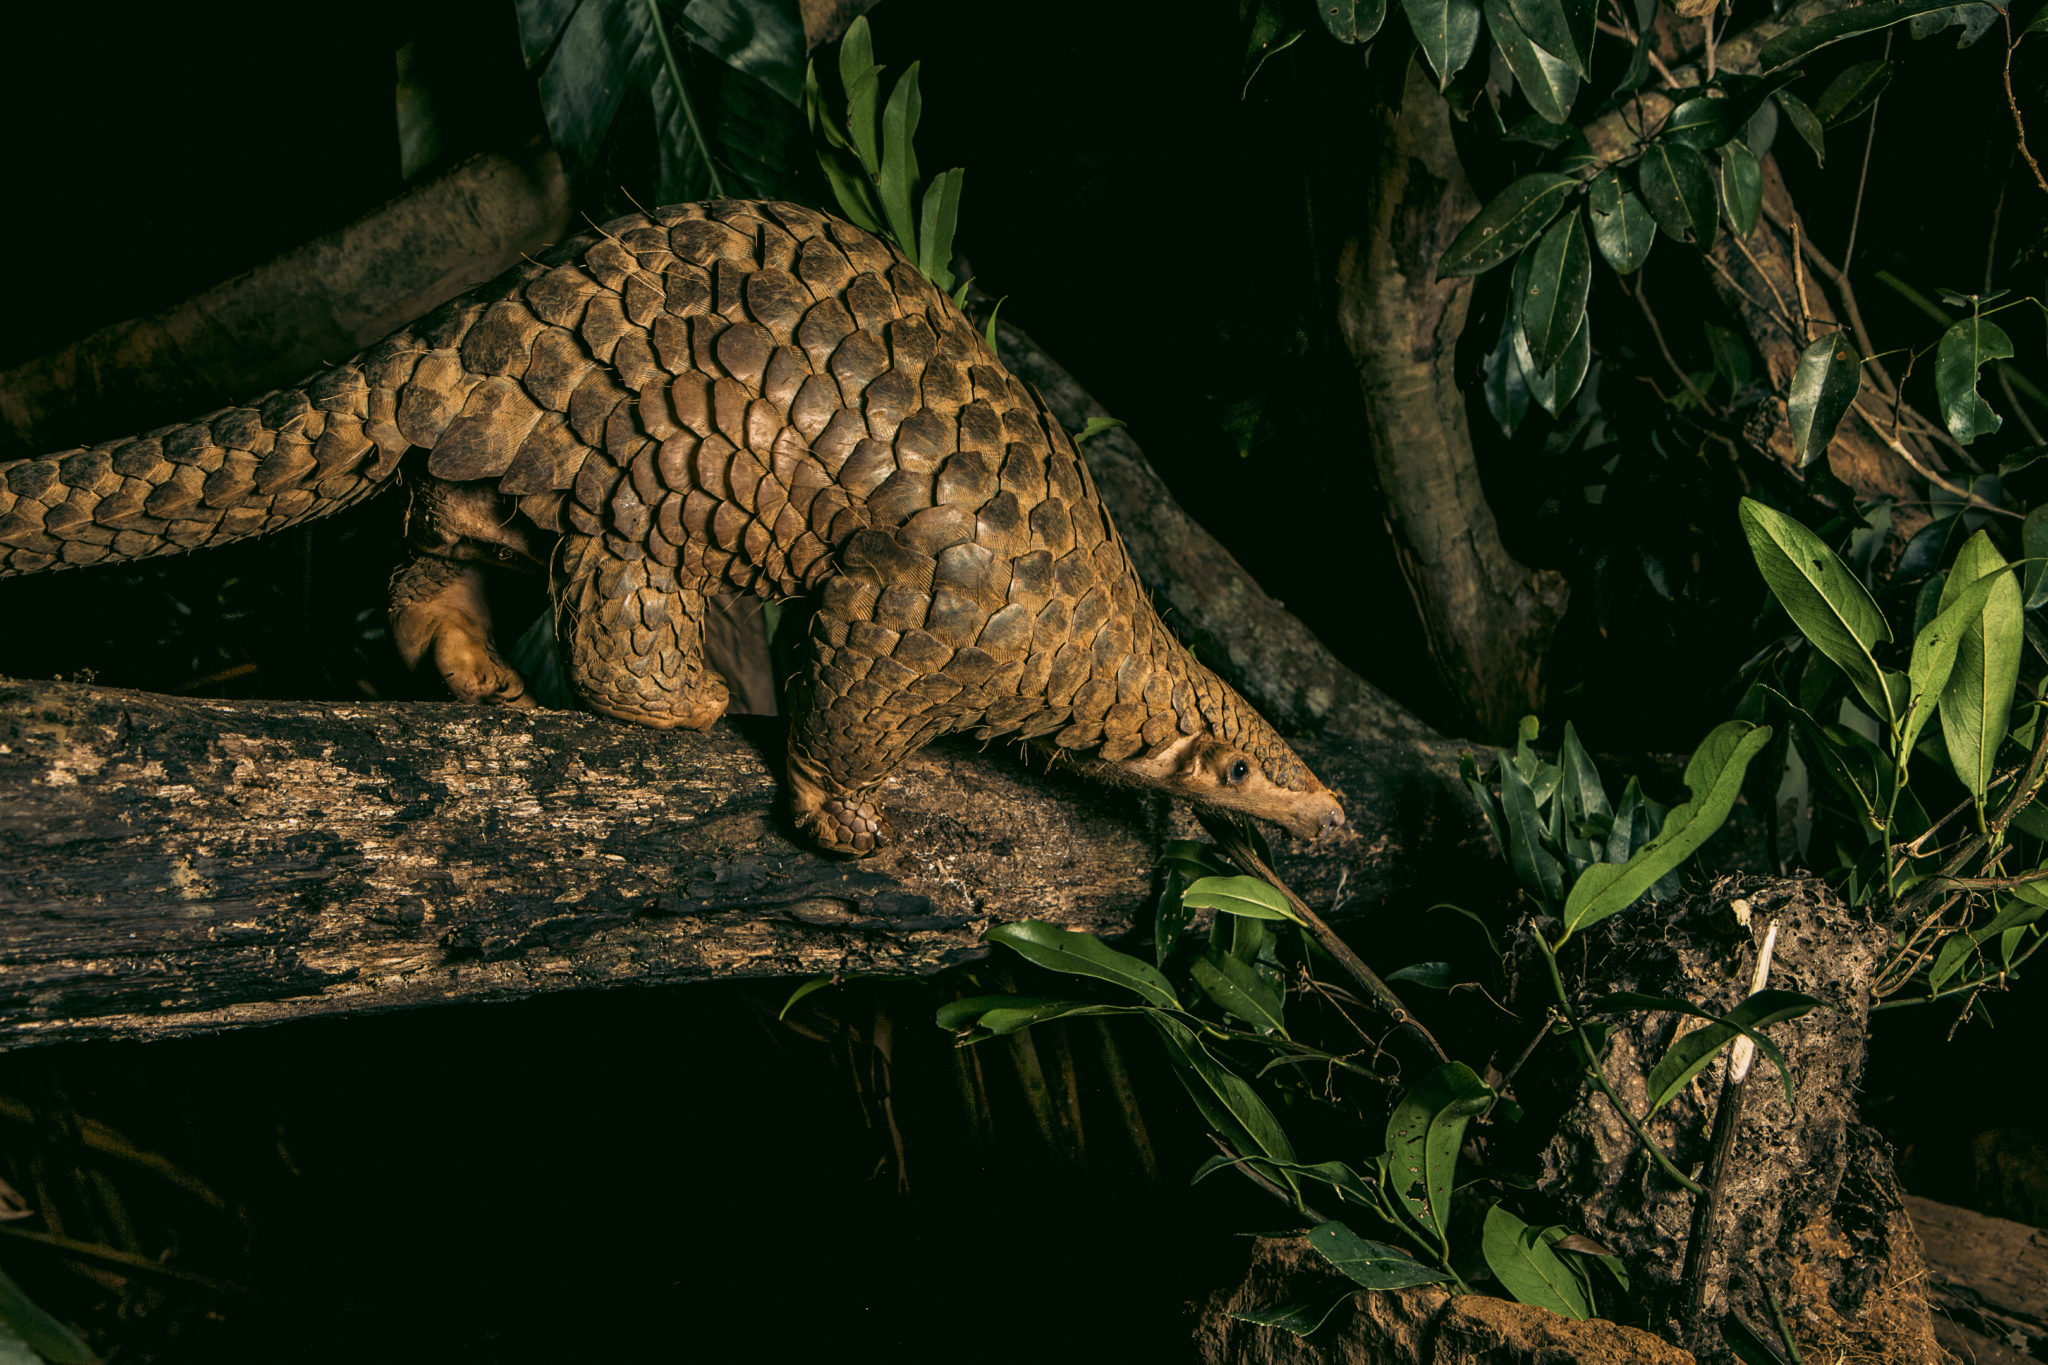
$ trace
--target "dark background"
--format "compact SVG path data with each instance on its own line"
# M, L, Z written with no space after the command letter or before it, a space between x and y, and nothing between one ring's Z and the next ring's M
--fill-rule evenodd
M1235 1276L1241 1232L1280 1216L1236 1183L1179 1188L1201 1157L1197 1122L1143 1036L1128 1037L1129 1083L1084 1056L1072 1072L1086 1139L1037 1129L1019 1098L977 1120L944 1036L922 1024L948 987L865 985L825 993L797 1011L821 1042L775 1023L786 985L619 993L306 1024L172 1044L45 1049L0 1058L0 1151L18 1188L59 1177L85 1114L165 1153L227 1194L225 1210L112 1175L79 1182L67 1210L75 1235L118 1239L123 1225L179 1243L172 1263L253 1283L262 1297L194 1315L190 1298L130 1296L127 1330L169 1359L503 1359L633 1353L680 1358L722 1337L789 1350L1154 1357L1184 1332L1186 1303ZM1311 33L1241 95L1243 30L1231 5L1175 9L1056 0L1026 8L889 0L873 16L878 56L894 70L923 59L922 164L969 168L958 243L984 287L1123 420L1186 506L1355 669L1449 732L1459 715L1435 679L1376 504L1356 386L1329 313L1331 267L1370 190L1369 82L1358 55ZM461 1L432 9L393 3L332 7L39 9L0 48L0 109L14 185L0 235L7 275L0 367L183 298L361 214L404 188L393 118L396 49L426 35L474 57L450 67L446 157L525 143L541 126L508 4ZM1473 402L1490 496L1518 556L1572 575L1574 607L1552 661L1553 727L1570 718L1596 752L1682 752L1732 707L1735 668L1761 641L1761 593L1733 536L1732 500L1745 480L1706 443L1654 444L1625 421L1660 398L1609 391L1623 462L1607 473L1551 443L1545 418L1506 442ZM400 671L383 635L383 583L398 557L400 502L387 498L289 535L159 564L0 582L0 671L219 696L432 696ZM1901 78L1884 102L1856 252L1930 292L1984 281L1925 277L1929 262L1989 261L2000 284L2035 288L2042 203L2015 173L1998 100L1996 40L1971 53L1902 51ZM2048 1019L2025 989L1953 1045L1929 1009L1884 1016L1867 1093L1918 1192L2038 1218L1978 1177L1983 1132L2042 1133L2004 1059ZM1856 200L1863 124L1834 134L1825 172L1783 134L1780 159L1811 230L1839 260ZM1646 275L1681 361L1705 369L1712 298L1667 243ZM876 1020L894 1019L896 1146L862 1072ZM91 1297L55 1263L0 1243L0 1263L54 1303ZM1889 290L1863 297L1876 334L1925 340L1926 324ZM1639 316L1605 302L1593 324L1623 360L1647 346ZM1149 1161L1118 1118L1131 1091L1149 1120ZM2027 364L2040 358L2032 309L2006 315ZM1815 65L1816 83L1866 51L1849 44ZM1498 309L1504 280L1484 280L1474 318ZM1514 172L1479 160L1482 196ZM1023 1083L993 1060L995 1096ZM1597 509L1578 494L1591 477L1609 488ZM1644 556L1666 559L1659 593Z

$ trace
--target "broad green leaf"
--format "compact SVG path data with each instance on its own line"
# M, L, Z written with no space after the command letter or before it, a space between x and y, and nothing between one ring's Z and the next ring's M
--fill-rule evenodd
M1655 240L1656 224L1640 197L1627 188L1618 172L1607 171L1595 178L1590 185L1588 212L1595 243L1610 266L1619 274L1632 273L1643 265Z
M1447 88L1451 79L1471 57L1479 34L1481 15L1477 0L1402 0L1415 39L1438 78L1440 90Z
M1073 434L1074 443L1078 445L1108 430L1125 427L1126 423L1120 419L1104 416L1091 416L1085 422L1083 428Z
M1965 584L1950 600L1945 589L1944 600L1950 603L1915 636L1909 669L1910 701L1901 733L1897 757L1902 780L1921 730L1937 709L1952 674L1960 646L1970 626L1981 621L1987 601L1994 590L2011 580L2002 569ZM2016 672L2017 638L2013 642ZM1959 575L1951 573L1951 587Z
M1720 180L1723 203L1737 237L1747 237L1754 231L1761 210L1762 178L1760 164L1747 145L1739 139L1722 146Z
M1306 30L1292 24L1292 11L1284 8L1274 0L1260 0L1255 9L1244 61L1245 78L1240 98L1248 99L1250 87L1267 62L1299 41Z
M1231 955L1218 958L1204 957L1196 960L1191 967L1192 978L1208 997L1227 1012L1263 1035L1288 1036L1282 1023L1280 998L1251 966Z
M1516 21L1507 0L1483 0L1484 15L1495 43L1506 60L1516 82L1538 117L1551 124L1567 124L1570 108L1577 95L1580 77L1570 63L1537 45Z
M1511 309L1503 321L1496 344L1486 363L1484 374L1484 395L1489 412L1500 426L1504 435L1512 436L1527 413L1530 397L1526 380L1514 354L1519 329Z
M1764 44L1759 54L1760 68L1767 70L1796 61L1809 53L1842 40L1884 28L1921 14L1952 7L1954 0L1890 0L1886 3L1865 4L1829 13L1812 22L1778 35Z
M1990 574L1998 575L1987 595L1981 617L1966 628L1958 645L1953 667L1938 704L1942 730L1951 766L1980 807L1995 769L1998 752L2009 727L2012 701L2016 691L2024 634L2024 614L2020 588L1986 533L1980 530L1963 546L1946 581L1940 602L1944 609L1958 602L1966 586Z
M1300 1337L1311 1336L1341 1307L1360 1291L1352 1287L1325 1299L1282 1304L1272 1308L1230 1311L1228 1317L1256 1325L1284 1329Z
M1771 95L1801 73L1779 72L1766 79L1724 72L1713 87L1679 103L1657 133L1663 140L1680 143L1703 152L1742 136L1758 110L1767 106Z
M1591 252L1575 212L1560 219L1518 263L1516 307L1535 372L1548 373L1556 367L1584 319L1591 277Z
M1774 94L1774 100L1815 156L1817 164L1824 165L1825 151L1823 127L1819 119L1800 97L1790 91L1780 90Z
M1518 327L1514 338L1515 357L1531 396L1553 417L1557 416L1578 392L1590 365L1590 317L1582 314L1577 328L1555 366L1550 371L1538 372L1527 350L1527 341Z
M1846 333L1837 333L1812 342L1801 355L1791 380L1787 401L1791 440L1803 468L1823 458L1838 426L1853 404L1861 384L1861 359Z
M954 168L935 177L921 199L922 219L918 242L920 271L944 293L953 289L954 277L949 267L953 252L952 248L965 169Z
M1477 275L1510 259L1534 240L1556 215L1578 183L1572 176L1543 172L1518 178L1479 211L1444 251L1438 263L1438 279Z
M1708 248L1716 238L1718 221L1717 197L1713 177L1699 151L1687 146L1658 143L1646 149L1638 166L1638 180L1642 195L1654 219L1672 239Z
M1262 1163L1274 1169L1327 1184L1342 1196L1360 1205L1377 1209L1380 1202L1357 1172L1344 1163L1335 1161L1307 1164L1269 1158L1258 1158ZM1247 1158L1218 1155L1205 1160L1190 1180L1191 1186L1219 1170L1250 1164Z
M1488 1267L1500 1283L1516 1300L1583 1322L1592 1314L1579 1278L1558 1256L1540 1232L1497 1203L1488 1211L1482 1233L1481 1249Z
M1422 1284L1446 1282L1449 1277L1440 1271L1424 1265L1399 1248L1363 1238L1341 1222L1333 1220L1322 1222L1306 1234L1309 1245L1334 1267L1366 1290L1392 1290Z
M1559 752L1559 765L1562 772L1561 791L1581 817L1608 818L1611 813L1603 782L1592 760L1577 737L1573 724L1567 720Z
M1467 1123L1490 1103L1494 1092L1465 1064L1451 1061L1426 1074L1396 1105L1386 1129L1387 1155L1382 1158L1391 1174L1396 1197L1419 1226L1442 1236L1447 1232L1457 1156Z
M1474 797L1489 827L1501 856L1505 857L1509 854L1510 843L1499 813L1499 808L1479 773L1476 763L1469 750L1461 753L1459 763L1461 776Z
M1638 847L1646 844L1656 834L1648 817L1646 803L1638 778L1631 776L1625 785L1624 793L1616 807L1609 835L1600 861L1616 864L1625 864Z
M52 1365L97 1365L97 1357L80 1337L28 1297L10 1277L0 1272L0 1320L27 1346Z
M881 68L874 63L871 30L863 14L849 26L842 40L839 59L841 80L848 104L848 127L852 143L869 175L879 175L881 166L877 125Z
M1834 78L1813 105L1813 112L1825 128L1837 127L1854 119L1869 109L1890 83L1893 72L1890 62L1881 59L1859 63L1844 70Z
M1953 933L1944 940L1927 972L1927 981L1930 991L1939 991L1963 966L1977 946L1967 934Z
M1190 908L1215 910L1224 913L1262 919L1281 919L1300 922L1284 895L1262 879L1240 875L1224 877L1205 877L1193 883L1185 894L1185 902Z
M1535 797L1528 781L1504 751L1499 760L1501 795L1508 833L1510 863L1525 886L1547 903L1553 904L1563 897L1563 873L1555 858L1544 846L1544 832Z
M1294 1150L1274 1115L1245 1079L1225 1066L1209 1053L1201 1039L1188 1027L1168 1015L1152 1011L1148 1017L1163 1040L1183 1084L1208 1123L1259 1169L1262 1163L1255 1158L1270 1157L1289 1163L1295 1162ZM1293 1187L1293 1178L1288 1172L1267 1167L1259 1173Z
M2012 341L2001 328L1984 318L1974 316L1956 323L1942 337L1937 351L1936 388L1946 427L1958 443L1968 445L1978 436L1998 432L2003 421L1976 392L1980 367L1995 360L2013 357L2015 353Z
M1678 1094L1709 1063L1721 1047L1738 1036L1748 1036L1779 1070L1788 1104L1793 1102L1792 1082L1780 1047L1761 1030L1784 1020L1800 1017L1818 1007L1820 1002L1802 993L1769 989L1748 996L1725 1015L1717 1015L1689 1001L1675 998L1618 994L1589 1005L1589 1012L1610 1013L1626 1009L1674 1009L1710 1021L1678 1038L1653 1067L1647 1088L1650 1102L1646 1114L1653 1114Z
M1210 846L1194 840L1171 840L1166 843L1160 855L1159 865L1178 872L1185 882L1192 882L1205 877L1233 875L1231 866L1220 858Z
M1592 0L1510 0L1512 16L1521 30L1548 54L1563 61L1576 76L1583 79L1589 77L1595 24L1595 6Z
M961 998L941 1007L934 1018L938 1027L953 1032L977 1028L997 1036L1015 1033L1036 1024L1062 1018L1141 1013L1152 1007L1109 1005L1083 1001L1001 994Z
M893 89L882 115L881 165L878 182L882 207L891 233L905 254L915 258L919 252L912 206L920 181L913 140L922 110L919 89L919 64L914 61Z
M1384 979L1389 982L1406 982L1437 990L1448 989L1452 983L1452 966L1447 962L1437 961L1415 963L1388 973Z
M1658 835L1634 854L1626 864L1598 863L1586 870L1572 889L1563 913L1564 937L1627 908L1664 876L1676 870L1723 824L1736 799L1748 764L1770 739L1771 729L1731 720L1715 728L1692 755L1684 776L1691 798L1669 812Z
M1355 45L1370 42L1383 25L1387 10L1387 0L1317 0L1316 7L1331 35L1343 44Z
M1034 920L994 926L983 935L984 940L1005 945L1036 964L1059 972L1093 977L1123 987L1155 1005L1176 1009L1181 1006L1165 976L1154 966L1110 948L1094 936Z
M1761 691L1787 713L1796 734L1805 741L1800 750L1811 766L1818 766L1832 778L1845 794L1853 798L1865 819L1874 823L1878 817L1875 789L1858 780L1854 770L1845 762L1839 746L1832 741L1810 714L1774 689L1763 687Z
M833 984L835 978L829 975L812 978L804 982L794 989L786 999L777 1016L778 1020L786 1019L790 1010L805 997Z

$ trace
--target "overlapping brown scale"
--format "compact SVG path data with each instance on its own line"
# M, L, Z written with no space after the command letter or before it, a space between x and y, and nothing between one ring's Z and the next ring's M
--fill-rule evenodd
M481 381L470 393L460 413L448 422L428 457L428 472L437 477L459 482L496 477L506 472L516 454L544 412L515 380L496 375Z

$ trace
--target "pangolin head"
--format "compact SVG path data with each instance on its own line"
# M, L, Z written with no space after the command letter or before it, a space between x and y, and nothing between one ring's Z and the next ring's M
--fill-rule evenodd
M1164 791L1202 806L1245 813L1277 823L1298 837L1316 839L1345 823L1343 808L1264 718L1218 678L1195 665L1202 675L1193 692L1204 726L1194 734L1179 734L1128 759L1104 761L1120 780Z

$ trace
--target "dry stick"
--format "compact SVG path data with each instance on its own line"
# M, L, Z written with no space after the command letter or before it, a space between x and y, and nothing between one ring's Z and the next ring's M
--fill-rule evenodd
M1287 885L1258 857L1241 830L1227 820L1205 813L1201 818L1206 829L1231 859L1249 872L1267 881L1284 895L1303 924L1310 929L1327 952L1367 991L1376 1005L1398 1025L1419 1037L1443 1063L1451 1060L1439 1043L1371 968Z
M2011 17L2008 12L2004 17L2008 36L2008 47L2004 68L2004 85L2016 131L2018 149L2028 164L2038 185L2044 193L2048 193L2048 177L2044 177L2041 166L2027 145L2023 119L2014 92L2011 68L2013 54L2016 50L2019 40L2012 35Z
M140 1254L52 1234L0 1226L0 1239L17 1246L35 1247L64 1259L111 1271L122 1276L181 1288L194 1289L228 1298L251 1297L253 1291L237 1283L214 1279L165 1265Z
M1865 357L1873 356L1877 349L1863 318L1856 294L1846 274L1832 263L1810 239L1801 234L1796 243L1796 248L1833 287L1836 295L1840 300L1852 334ZM1866 360L1865 364L1882 383L1882 392L1890 397L1899 389L1881 360Z
M1703 1189L1695 1201L1682 1282L1686 1287L1686 1319L1695 1328L1704 1310L1708 1275L1716 1245L1719 1205L1729 1155L1732 1151L1746 1091L1745 1083L1755 1055L1755 1043L1746 1035L1739 1035L1732 1046L1719 1105L1716 1110L1707 1164L1702 1176ZM1748 993L1752 997L1766 987L1779 926L1773 919L1758 954Z
M1843 274L1847 274L1851 268L1869 168L1874 147L1875 130L1881 105L1881 95L1871 105L1865 151L1860 171L1856 198L1842 265ZM1887 30L1884 58L1888 59L1892 40L1892 30Z
M1689 394L1708 412L1717 412L1715 407L1676 360L1666 342L1657 318L1648 303L1640 270L1633 289L1634 297L1644 315L1663 358Z
M2022 520L2022 515L1983 499L1967 487L1956 484L1928 466L1924 461L1894 435L1886 431L1878 419L1870 414L1860 403L1852 403L1852 409L1879 439L1924 479L1963 499L1966 503L1985 511Z

